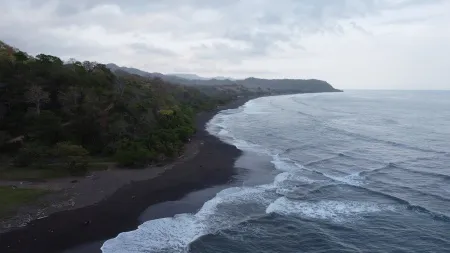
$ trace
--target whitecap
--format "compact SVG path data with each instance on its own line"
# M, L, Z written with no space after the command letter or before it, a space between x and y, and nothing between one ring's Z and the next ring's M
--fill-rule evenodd
M274 185L277 186L281 186L285 184L287 182L293 181L294 182L298 182L312 184L316 182L324 181L322 180L316 180L300 175L293 173L288 172L284 172L277 175L274 180Z
M327 174L322 174L325 176L335 181L343 183L354 186L360 186L364 184L364 177L361 176L359 171L359 173L351 174L352 175L342 176L340 177Z
M167 252L174 253L187 251L190 243L202 236L231 226L249 218L248 214L238 212L246 209L239 209L239 204L247 204L251 203L261 205L265 209L272 201L266 195L268 187L236 187L223 190L216 195L216 197L206 202L200 210L195 214L181 214L171 218L166 218L149 221L139 226L137 230L119 234L116 238L106 241L103 245L101 249L103 253L154 252ZM236 207L237 211L229 212L220 206L232 207Z
M288 158L283 158L279 155L278 154L273 156L273 160L271 162L275 167L277 170L290 172L294 171L298 171L304 169L304 166L301 165Z
M395 211L395 207L391 205L373 203L371 202L345 201L326 200L317 202L303 201L297 201L291 200L285 197L280 197L266 209L266 213L275 213L283 215L296 215L307 218L332 220L338 222L346 221L348 218L357 217L362 214L386 211Z
M189 214L184 214L169 218L159 219L147 222L138 227L135 231L119 234L116 238L106 241L101 248L102 252L126 253L135 252L185 252L190 242L191 242L200 237L205 229L204 225L194 216Z
M225 130L226 129L221 129L218 134L218 135L225 136L229 136L229 131Z

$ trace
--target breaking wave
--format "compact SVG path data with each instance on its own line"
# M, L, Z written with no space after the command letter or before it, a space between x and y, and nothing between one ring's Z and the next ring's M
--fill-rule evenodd
M222 140L246 152L256 153L269 157L273 169L270 183L254 186L233 187L223 190L207 202L195 213L180 214L173 217L148 221L133 231L119 234L116 238L106 241L102 247L104 253L152 252L165 253L190 252L195 242L211 245L217 244L215 250L201 250L192 252L223 252L224 242L231 246L229 252L239 252L239 245L247 243L254 246L264 243L270 244L273 234L264 232L268 222L286 223L289 229L278 236L290 238L290 243L303 239L295 237L299 232L312 226L315 230L306 233L315 241L320 241L323 236L334 241L332 245L346 245L355 252L386 252L401 244L409 252L424 252L434 247L443 252L450 247L445 240L428 242L424 240L431 233L423 234L428 230L439 238L444 238L450 229L450 200L446 197L450 191L450 174L443 161L448 161L449 153L444 143L435 146L425 145L419 140L414 144L414 135L407 134L412 141L402 142L404 128L399 127L406 119L400 117L393 120L393 116L385 116L386 110L381 110L380 125L389 127L402 138L392 139L382 137L373 125L374 132L359 132L336 123L343 117L348 117L350 122L359 122L360 117L366 117L354 103L364 103L365 99L356 99L348 104L343 100L336 99L333 110L325 110L322 104L316 104L324 98L320 95L264 98L250 101L239 108L220 112L207 125L207 130ZM268 252L293 251L298 250L299 245L289 247L279 242ZM381 236L380 227L389 228L393 236ZM373 113L377 113L372 104L359 105ZM437 169L421 168L422 163L433 164ZM291 125L282 119L297 119L297 125ZM447 135L443 134L432 139L444 140ZM411 243L417 241L421 246L410 246L405 241ZM334 98L326 95L326 101L331 104ZM233 231L233 236L227 236L224 231ZM250 237L258 230L258 238ZM307 244L303 249L307 252L318 252L308 250ZM313 237L318 230L322 236ZM370 101L377 101L378 97L371 97ZM232 238L241 238L237 244ZM346 231L358 231L347 235ZM365 248L373 244L373 249ZM409 108L405 107L405 116ZM414 237L406 239L410 235Z

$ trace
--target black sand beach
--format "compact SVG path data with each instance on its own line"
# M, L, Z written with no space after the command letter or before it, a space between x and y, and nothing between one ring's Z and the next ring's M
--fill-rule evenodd
M206 123L220 110L236 108L242 105L250 99L242 98L211 112L202 113L197 116L197 127L198 131L193 141L197 141L201 143L198 154L193 158L178 164L155 178L146 181L134 182L121 188L112 195L97 204L74 210L59 212L42 219L33 221L25 227L8 232L0 235L0 252L41 253L63 252L64 250L88 243L95 242L111 238L122 232L135 229L142 221L137 220L142 212L152 205L163 202L176 200L193 191L216 185L227 183L235 172L234 165L235 161L242 152L233 146L224 143L217 138L207 133L205 129Z

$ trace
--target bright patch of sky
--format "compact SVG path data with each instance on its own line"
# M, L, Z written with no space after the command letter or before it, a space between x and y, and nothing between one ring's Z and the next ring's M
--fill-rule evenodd
M76 1L60 0L0 0L0 39L31 54L44 53L56 55L64 59L92 60L138 68L150 72L175 73L193 73L207 77L214 76L276 78L314 78L326 80L336 87L346 89L450 89L450 33L447 28L450 23L450 1L428 0L225 0L218 1L202 0L110 0L80 0Z

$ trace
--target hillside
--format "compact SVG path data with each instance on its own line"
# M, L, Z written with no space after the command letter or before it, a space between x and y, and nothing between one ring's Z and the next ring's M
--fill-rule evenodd
M195 74L188 74L178 73L176 74L167 74L167 76L171 76L185 79L190 80L208 80L209 78L202 77Z
M326 92L335 92L340 91L331 86L330 84L324 81L315 79L310 79L306 80L300 79L264 79L252 78L248 78L244 80L238 80L236 83L241 85L249 89L256 89L260 88L264 90L267 90L275 92L288 93L303 93Z
M235 85L239 85L249 90L270 93L299 93L322 92L340 92L328 83L324 81L312 79L308 80L298 79L265 79L253 78L253 77L241 80L235 80L222 77L219 77L215 79L208 79L200 77L196 75L185 74L181 75L166 75L159 73L151 73L132 68L120 67L114 64L108 64L107 66L113 71L121 70L133 74L135 74L147 77L158 77L168 82L180 84L188 86L212 86Z
M43 54L31 56L24 52L0 42L0 153L0 170L12 166L19 168L34 168L38 169L58 167L71 173L82 173L86 171L88 161L95 157L109 157L123 166L141 166L151 163L156 163L176 157L182 152L184 145L195 131L193 118L197 112L212 109L241 95L256 95L236 84L199 89L195 87L173 84L157 77L143 77L139 70L129 69L124 70L116 69L113 73L106 65L86 61L65 63L57 57Z
M231 81L235 80L235 79L228 77L219 76L213 77L209 77L211 78L199 76L195 74L183 74L177 73L179 74L167 74L167 76L171 76L185 79L190 80L227 80L231 80Z
M193 123L193 118L197 112L208 110L240 97L249 97L276 94L337 91L328 83L318 80L270 80L251 78L243 80L192 80L159 73L150 73L132 68L125 68L112 64L105 65L94 62L76 61L65 63L56 56L41 54L34 56L0 42L0 160L3 164L0 168L9 166L41 168L62 167L71 173L78 173L86 171L88 157L109 157L120 164L127 166L140 166L151 163L158 163L178 156L182 151L185 143L196 130Z

